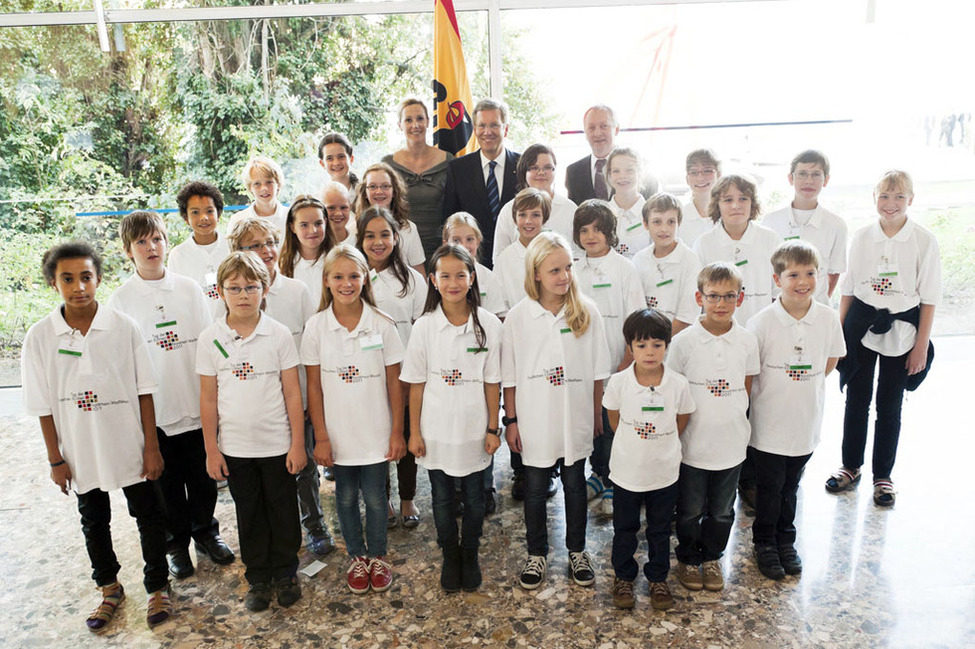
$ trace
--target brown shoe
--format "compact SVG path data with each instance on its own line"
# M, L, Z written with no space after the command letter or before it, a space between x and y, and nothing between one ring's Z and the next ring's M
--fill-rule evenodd
M704 586L702 579L701 566L678 562L676 573L678 580L686 589L694 591L701 590Z
M625 580L619 578L615 578L611 592L614 606L621 609L632 609L635 605L635 598L633 586L633 582Z
M714 560L712 561L706 561L702 564L703 580L703 587L710 591L721 591L724 587L724 580L722 570L719 561Z
M666 582L650 582L649 587L652 608L656 610L668 610L674 606L674 598Z

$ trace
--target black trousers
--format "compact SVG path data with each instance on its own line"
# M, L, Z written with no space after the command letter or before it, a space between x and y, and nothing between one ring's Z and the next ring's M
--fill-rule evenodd
M172 436L167 435L163 429L157 428L157 436L161 453L166 466L158 481L164 499L167 536L167 552L188 549L191 538L200 541L219 534L219 524L214 515L217 498L217 489L215 481L209 477L206 467L206 452L201 428Z

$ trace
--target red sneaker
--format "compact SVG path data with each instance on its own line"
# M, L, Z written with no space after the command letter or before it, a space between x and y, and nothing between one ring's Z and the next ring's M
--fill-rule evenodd
M368 592L370 588L370 565L368 560L364 557L353 557L347 572L347 583L350 590L356 594L364 594Z
M389 589L393 578L390 564L386 561L384 557L374 557L369 562L369 569L371 586L373 591L378 592L383 592Z

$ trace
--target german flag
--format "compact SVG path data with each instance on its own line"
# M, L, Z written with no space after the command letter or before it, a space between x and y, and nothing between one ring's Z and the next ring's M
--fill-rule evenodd
M435 0L434 29L434 78L433 82L434 100L433 143L441 149L459 156L475 149L472 117L469 111L473 106L459 30L452 0Z

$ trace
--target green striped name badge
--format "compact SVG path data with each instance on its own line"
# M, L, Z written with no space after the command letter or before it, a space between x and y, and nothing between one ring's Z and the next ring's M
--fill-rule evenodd
M485 298L487 295L487 293L485 292L480 292L479 294L481 298Z
M735 262L735 266L738 267L745 265L749 262L748 261L746 258L746 260L742 260L737 262Z
M593 289L604 288L608 288L612 286L611 283L601 283L597 284L593 284L592 287Z
M788 366L790 370L812 370L812 365L790 365Z
M154 326L157 328L164 328L174 326L177 324L177 320L171 320L173 321L163 322L158 323Z
M898 271L891 271L889 272L883 272L879 273L880 278L881 277L894 277L898 275Z
M792 236L784 237L784 241L795 240L799 240L800 238L800 236L799 235L796 235Z
M642 412L663 412L664 408L663 406L644 406L640 408Z
M69 349L59 348L57 353L77 357L82 357L82 352L75 350Z
M564 334L567 333L571 333L572 330L571 327L565 327L560 330L560 333Z
M637 223L627 227L626 230L627 232L631 232L636 229L642 227L642 223Z
M656 284L656 287L662 287L673 283L674 279L668 279L660 282Z
M489 351L487 347L468 347L466 352L472 353L476 353L485 352Z
M229 358L229 355L225 349L216 338L212 342L224 358Z

